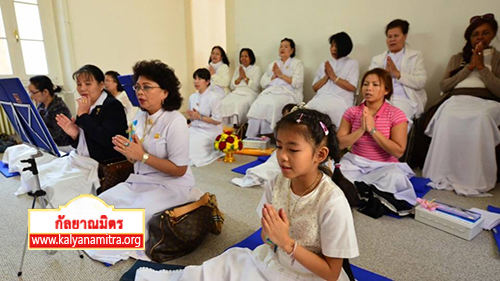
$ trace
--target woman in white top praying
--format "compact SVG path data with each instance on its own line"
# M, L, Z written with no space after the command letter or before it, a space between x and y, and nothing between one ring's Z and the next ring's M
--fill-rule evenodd
M221 123L222 119L221 112L221 95L210 86L211 77L208 69L200 68L193 73L194 85L198 92L192 94L189 98L189 109L187 112L188 116L191 121L189 131L190 136L189 157L189 164L199 167L207 165L221 157L223 153L214 149L214 142L217 136L222 133L222 127Z
M255 65L256 59L252 50L248 48L243 48L240 52L240 65L234 72L230 87L232 91L222 101L221 108L223 120L223 124L237 127L247 122L247 114L252 104L257 97L260 91L260 80L262 73L259 66Z
M409 121L409 129L411 128L413 117L418 117L423 113L427 100L426 92L424 88L427 79L427 75L424 65L422 52L409 48L406 42L409 28L409 24L406 20L397 19L390 22L386 27L386 41L388 50L379 55L373 57L369 69L380 68L386 69L390 73L393 78L394 93L391 99L391 103L403 111Z
M461 52L452 56L449 61L444 77L440 84L441 89L448 99L439 106L424 133L432 138L423 169L423 175L431 179L433 188L444 189L452 189L459 194L473 196L480 195L494 188L497 182L500 138L500 53L490 44L498 32L498 24L493 14L472 17L464 35L466 43ZM496 147L497 159L495 159L495 148Z
M352 41L348 34L344 32L340 32L329 37L330 51L332 58L320 64L315 76L312 87L316 94L312 100L308 102L307 107L311 109L315 109L328 115L337 127L340 126L340 122L345 111L354 104L354 98L359 77L359 66L357 61L348 57L353 47Z
M301 60L295 58L296 50L294 40L285 37L280 43L279 52L279 59L270 64L261 79L261 85L264 89L252 105L248 113L248 127L246 137L255 137L259 135L272 134L277 121L282 117L281 110L287 104L292 103L299 104L303 99L304 66Z
M211 77L210 83L212 88L217 91L224 97L229 91L229 86L231 77L229 67L230 63L225 52L223 48L219 46L213 46L209 60L209 65L207 69L209 70Z
M127 116L127 123L130 124L135 116L137 112L137 107L133 106L125 91L125 90L121 84L118 80L119 73L115 71L110 70L105 73L105 89L119 101L120 101L124 108Z

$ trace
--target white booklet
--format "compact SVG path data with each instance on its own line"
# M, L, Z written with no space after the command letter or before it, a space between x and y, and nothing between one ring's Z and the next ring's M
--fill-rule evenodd
M472 208L468 210L478 213L480 213L484 219L483 225L483 229L488 230L490 230L500 224L500 214L491 212L484 210L476 208Z

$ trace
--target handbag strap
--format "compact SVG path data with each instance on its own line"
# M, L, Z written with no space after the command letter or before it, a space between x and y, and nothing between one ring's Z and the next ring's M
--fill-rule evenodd
M170 217L177 218L186 214L200 207L205 205L209 202L210 196L208 192L207 192L197 201L191 203L186 205L169 210L166 211Z

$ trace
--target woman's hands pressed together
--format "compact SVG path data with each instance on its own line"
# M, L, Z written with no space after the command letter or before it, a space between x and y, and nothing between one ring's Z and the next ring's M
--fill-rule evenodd
M132 137L132 141L130 141L126 138L120 135L118 135L112 138L112 142L115 146L114 145L114 149L124 155L127 159L132 160L131 162L137 161L141 161L145 152L141 142L135 133Z

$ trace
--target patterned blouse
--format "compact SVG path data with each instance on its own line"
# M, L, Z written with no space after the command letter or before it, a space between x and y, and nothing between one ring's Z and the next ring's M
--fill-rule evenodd
M59 146L65 146L70 145L73 141L70 136L65 133L57 124L56 119L55 120L57 114L63 114L69 118L71 118L71 114L68 107L62 99L55 95L52 101L46 109L45 104L41 103L37 108L55 142Z

